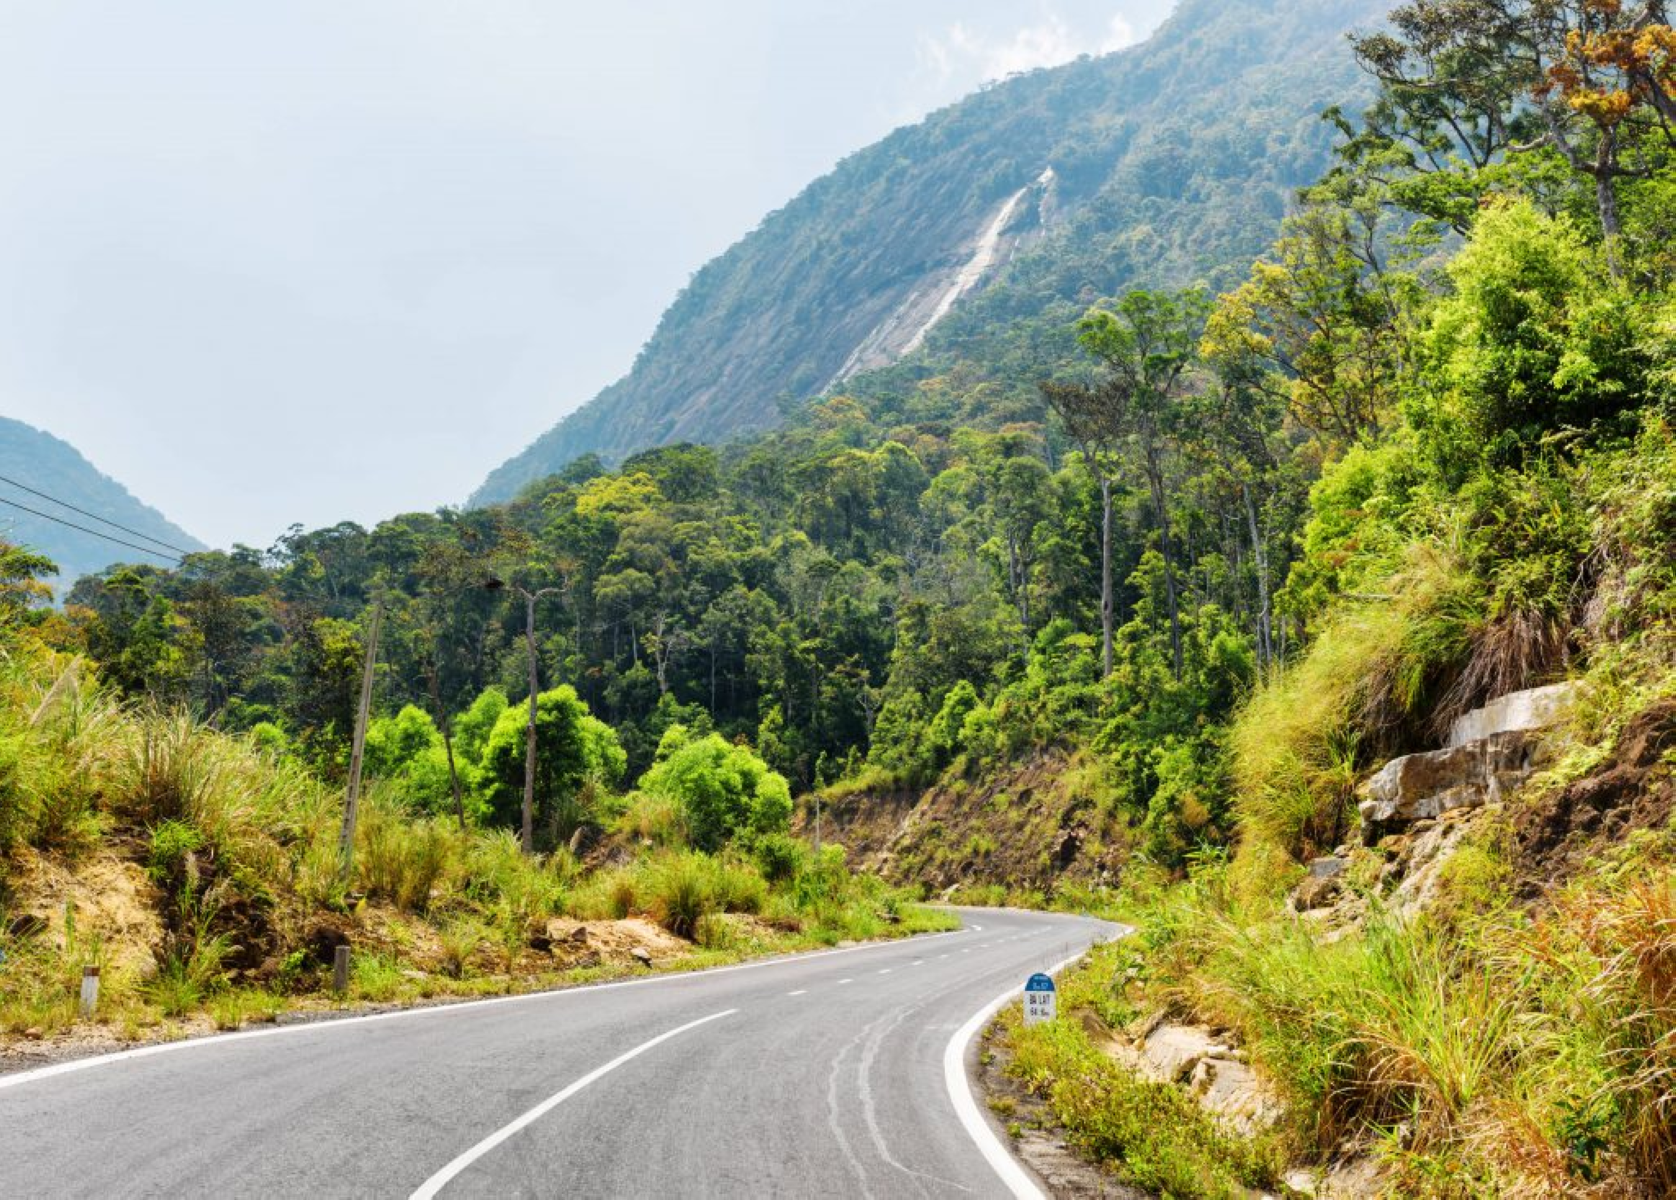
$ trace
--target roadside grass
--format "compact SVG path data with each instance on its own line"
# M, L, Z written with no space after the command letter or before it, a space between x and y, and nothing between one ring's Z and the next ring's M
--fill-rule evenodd
M1392 1187L1405 1196L1676 1193L1676 887L1676 828L1649 832L1614 850L1532 913L1510 908L1494 845L1469 845L1432 913L1404 922L1382 911L1374 897L1362 928L1329 941L1250 876L1250 862L1205 861L1181 884L1136 871L1125 894L1125 912L1138 934L1098 951L1069 975L1062 1004L1092 1010L1113 1027L1160 1009L1231 1032L1288 1105L1275 1137L1299 1161L1323 1164L1344 1145L1368 1147L1386 1161ZM1040 1048L1044 1079L1093 1070L1074 1034L1057 1034ZM1120 1115L1137 1103L1135 1082L1098 1067L1098 1078ZM1072 1090L1062 1120L1090 1123L1089 1100ZM1100 1156L1119 1152L1119 1138L1097 1145ZM1233 1177L1249 1180L1236 1153ZM1033 1031L1020 1031L1019 1047L1031 1046Z
M835 846L820 854L785 834L711 856L686 847L682 822L652 801L629 807L618 820L641 843L633 861L589 873L566 851L527 856L510 830L460 829L455 821L410 813L397 789L373 780L363 793L351 875L343 878L336 848L342 795L254 738L223 734L176 710L115 701L79 660L25 639L0 644L0 1033L52 1037L77 1027L81 967L101 964L105 972L95 1023L122 1037L152 1036L205 1021L231 1029L282 1008L338 1008L344 1001L329 994L331 939L347 936L354 947L351 1001L381 1004L547 988L642 972L637 963L570 966L543 948L548 921L648 918L688 943L657 968L684 969L859 940L952 928L953 917L917 905L918 895L852 874ZM128 964L118 971L100 938L74 928L73 908L61 926L29 915L41 898L17 894L19 863L29 854L46 857L69 878L91 862L134 878L134 901L163 933L132 945L134 922L110 928Z
M1127 1184L1172 1197L1234 1197L1277 1186L1286 1158L1281 1141L1267 1136L1249 1140L1225 1129L1181 1088L1136 1077L1100 1050L1077 1014L1087 1009L1109 1023L1130 1016L1119 985L1134 958L1123 942L1097 947L1063 982L1059 1020L1026 1028L1015 1005L1001 1016L1001 1036L1011 1056L1005 1070L1043 1100L1078 1149L1109 1166Z

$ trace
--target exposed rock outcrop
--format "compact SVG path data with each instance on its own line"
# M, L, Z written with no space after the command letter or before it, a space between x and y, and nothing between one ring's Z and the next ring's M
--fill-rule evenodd
M1184 1085L1206 1109L1235 1131L1248 1136L1274 1124L1284 1110L1280 1100L1258 1077L1241 1052L1204 1027L1157 1020L1131 1041L1112 1036L1102 1039L1106 1053L1134 1073L1156 1081Z
M1458 747L1502 733L1528 732L1550 727L1562 718L1575 695L1575 685L1569 681L1507 694L1458 718L1452 725L1447 746Z
M1371 844L1418 821L1434 819L1452 811L1497 802L1524 782L1545 759L1546 749L1540 731L1560 719L1572 694L1572 684L1559 684L1509 694L1467 714L1454 723L1448 745L1443 749L1404 756L1390 761L1361 786L1359 810L1365 843Z

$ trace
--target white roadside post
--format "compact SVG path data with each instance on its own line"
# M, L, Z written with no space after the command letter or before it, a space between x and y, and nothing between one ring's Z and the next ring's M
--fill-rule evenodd
M80 1013L83 1018L91 1018L96 1012L100 980L100 966L85 966L82 974L80 997Z
M1024 993L1024 1024L1030 1026L1054 1020L1057 1012L1056 989L1052 976L1042 973L1035 973L1026 982Z

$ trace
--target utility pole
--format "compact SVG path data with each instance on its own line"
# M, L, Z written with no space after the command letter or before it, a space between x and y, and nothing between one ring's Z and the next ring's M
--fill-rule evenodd
M347 882L351 871L361 781L365 738L368 724L382 615L382 599L374 601L371 612L356 721L354 729L346 798L340 837L339 853L341 878Z

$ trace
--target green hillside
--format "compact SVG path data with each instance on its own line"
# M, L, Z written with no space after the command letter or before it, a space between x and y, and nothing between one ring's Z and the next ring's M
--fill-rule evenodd
M152 538L188 552L203 549L202 544L92 465L71 444L13 419L0 418L0 475L13 482L0 481L0 498L14 503L0 504L0 538L47 555L60 569L54 585L65 591L81 576L96 573L117 562L164 563L179 555L153 543ZM53 497L62 497L86 512L75 513L29 490ZM114 528L86 514L112 521L136 533ZM68 526L65 521L110 535L105 537ZM132 547L119 544L109 538L132 542Z
M587 452L614 463L633 451L674 442L717 442L778 424L787 407L828 390L851 371L893 363L924 327L987 226L1009 212L992 269L929 334L926 353L909 356L920 370L961 359L1016 378L1026 358L1032 370L1073 355L1063 328L1091 299L1130 287L1231 281L1272 236L1295 188L1317 176L1326 164L1332 132L1317 119L1324 107L1354 101L1360 82L1343 49L1345 31L1382 13L1372 0L1309 0L1302 2L1188 0L1147 44L1124 52L1008 79L852 155L699 272L668 310L629 373L489 476L472 503L501 501Z

